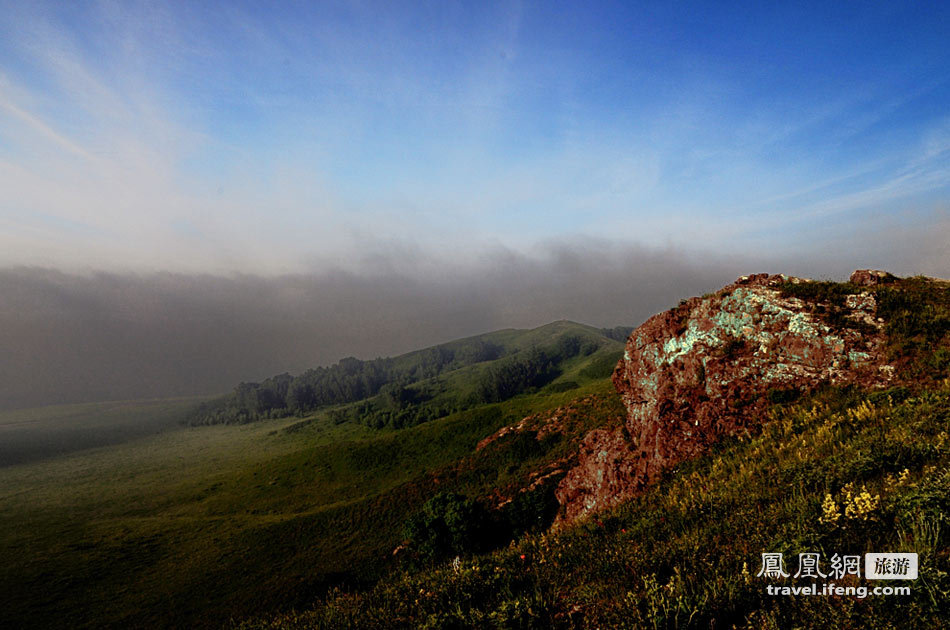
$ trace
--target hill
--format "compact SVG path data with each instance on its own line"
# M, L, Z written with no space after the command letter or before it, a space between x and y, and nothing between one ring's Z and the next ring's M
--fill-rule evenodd
M573 322L559 321L530 331L504 330L459 340L394 357L363 361L350 356L331 366L312 369L294 377L288 374L277 375L260 383L242 383L230 394L203 404L196 408L190 419L191 424L232 424L303 414L336 405L365 401L361 406L337 409L337 419L356 419L379 428L386 426L402 428L489 402L497 402L531 389L546 385L562 374L562 364L576 357L617 350L620 329L599 330Z
M617 420L621 409L609 383L609 373L622 351L622 344L594 329L565 321L528 331L507 330L447 345L450 352L482 340L501 348L499 358L442 370L437 376L417 379L407 386L428 388L437 393L421 404L430 409L447 399L460 400L533 351L579 340L590 349L553 360L544 383L532 383L501 401L483 402L398 429L390 423L378 428L351 411L360 405L379 403L383 397L327 406L307 413L232 425L186 426L133 440L0 469L0 627L59 627L65 618L74 627L218 627L227 621L308 604L335 587L367 588L400 563L391 553L403 540L403 524L438 488L451 487L470 496L487 497L496 490L514 492L530 483L531 472L571 450L571 441L596 424ZM472 459L477 443L502 427L589 396L589 410L569 434L536 447L520 443L487 451ZM388 361L407 373L431 354L425 350ZM149 414L150 403L125 403L124 413Z
M460 627L867 628L942 627L950 611L950 550L946 536L950 503L950 336L950 284L925 278L898 279L883 273L856 273L849 283L814 282L781 276L751 276L708 296L687 300L633 331L613 379L626 407L619 422L592 428L577 446L579 453L556 493L564 519L559 529L526 534L513 545L490 553L461 553L459 560L393 574L369 591L336 593L309 610L245 622L243 628L456 628ZM917 553L921 576L913 582L879 582L842 570L842 558L882 552ZM785 578L765 576L765 553L782 554L791 570ZM835 582L842 589L827 595L792 595L790 589ZM811 579L796 580L791 571L803 569L803 555L817 559ZM495 434L518 435L521 422ZM773 587L790 587L788 597L770 593ZM894 585L909 586L907 593L895 594ZM454 528L446 511L443 526Z
M790 406L775 408L765 431L756 436L729 441L711 453L683 465L643 493L560 532L528 535L511 547L488 554L464 556L458 564L446 563L422 571L397 573L365 593L337 592L311 609L245 622L240 628L733 628L943 628L950 608L948 569L947 516L950 505L950 383L913 397L889 391L874 395L853 390L830 389ZM826 582L853 589L850 596L769 596L767 585L801 586L803 581L788 579L772 582L759 576L762 552L783 553L791 576L799 553L821 553L823 574L829 572L832 557L885 551L919 553L921 578L911 583L909 596L861 595L859 589L896 584L832 577Z
M287 394L250 413L270 384L246 384L191 416L213 422L56 459L0 469L0 626L57 627L64 618L77 627L406 628L711 628L866 628L940 627L950 612L950 548L946 537L950 495L950 283L864 271L843 284L761 274L745 277L717 292L684 300L617 341L617 334L562 321L531 331L502 331L388 359L342 361L300 381L328 395L307 411L295 410ZM879 552L917 552L921 576L902 595L873 594L882 583L834 569L833 560ZM776 596L768 588L833 582L846 590L826 596ZM803 555L819 555L826 580L803 581L792 576ZM782 553L790 575L773 579L763 574L763 553Z

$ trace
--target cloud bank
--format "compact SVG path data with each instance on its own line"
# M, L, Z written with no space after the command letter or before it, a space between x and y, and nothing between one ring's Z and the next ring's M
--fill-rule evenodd
M475 263L447 265L406 254L382 254L362 273L340 270L278 276L108 273L72 274L47 269L19 268L0 270L0 409L55 403L203 394L224 392L243 380L257 380L283 371L297 372L349 356L368 358L388 356L462 337L504 328L529 328L563 318L598 326L635 325L686 297L715 290L744 273L764 271L843 279L854 267L884 267L901 274L923 273L950 277L950 221L943 220L938 229L908 229L865 235L856 227L854 240L805 249L799 255L760 257L637 247L608 241L549 244L534 256L497 248Z
M0 2L0 212L0 408L68 401L217 392L243 380L330 363L346 355L381 356L503 327L529 327L564 318L602 326L637 323L685 296L714 289L744 273L766 271L843 278L856 266L949 276L950 121L945 8L872 7L856 22L851 9L831 3L816 7L641 6L637 3L559 7L504 2L477 7L380 3L281 3L265 10L247 3Z

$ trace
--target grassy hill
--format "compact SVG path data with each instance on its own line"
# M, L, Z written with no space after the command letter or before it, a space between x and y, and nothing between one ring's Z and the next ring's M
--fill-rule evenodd
M153 627L330 628L872 628L941 627L950 612L950 363L950 285L915 279L878 289L879 313L886 322L887 348L902 385L885 391L822 387L793 401L775 398L761 432L721 442L709 454L681 465L643 494L614 509L556 532L547 531L552 484L571 462L581 437L595 427L618 428L625 411L608 378L623 349L615 334L563 321L530 331L502 331L382 361L368 373L396 377L352 400L343 399L297 415L287 406L271 416L242 416L241 423L183 427L123 443L0 469L0 627ZM800 585L800 581L757 578L762 552L782 552L791 571L798 553L820 553L826 566L831 556L909 550L920 554L921 575L907 595L781 597L767 594L768 584ZM467 552L426 556L416 541L405 549L406 522L421 523L436 496L458 513L490 519ZM857 287L819 282L806 291L846 299ZM335 375L362 374L362 363L342 363ZM855 587L876 585L846 576L834 582ZM240 387L219 409L238 409Z
M594 329L564 321L529 331L506 330L483 337L503 350L499 358L445 371L411 385L439 390L425 405L470 394L484 375L522 352L554 344L566 335L593 342L592 349L558 360L548 382L500 402L477 403L401 430L369 426L347 410L366 401L329 406L308 414L235 425L183 427L119 444L68 454L51 460L13 465L0 470L0 627L59 627L66 618L72 627L218 627L227 621L307 605L334 587L366 588L397 564L391 552L402 541L404 521L433 493L446 486L473 496L486 496L493 488L515 485L533 469L568 448L556 442L529 453L496 449L464 464L480 439L528 415L552 409L587 395L602 402L578 430L615 419L620 410L607 378L622 346ZM395 359L410 366L420 352ZM142 403L137 412L148 415L151 403Z
M337 419L355 419L378 428L403 428L488 402L497 402L547 384L563 373L565 364L575 357L619 350L618 329L597 329L567 321L560 321L529 331L505 330L459 340L394 357L364 361L348 356L332 366L312 369L298 375L280 374L258 383L241 383L231 393L197 406L188 421L193 424L236 424L309 413L336 405L361 402L360 406L337 410Z
M914 397L902 390L872 394L831 388L789 407L776 407L763 434L734 441L678 469L663 482L624 505L557 534L528 535L510 548L421 571L395 574L365 593L337 593L315 608L246 622L241 628L578 628L944 628L950 606L950 562L947 535L950 503L950 380ZM767 584L799 584L794 580L774 581L757 577L762 552L782 552L793 572L797 553L819 552L827 563L833 555L908 551L920 554L921 578L910 583L911 595L780 597L766 594ZM850 576L834 581L842 586L858 586L862 583Z
M950 283L914 277L874 287L877 315L884 324L885 348L898 385L882 392L823 385L796 401L773 400L761 431L718 443L704 456L677 466L659 483L611 511L599 513L560 532L530 533L507 548L391 574L373 588L362 592L338 592L307 609L245 622L242 628L482 628L944 628L950 613L950 374ZM859 556L871 552L915 552L920 560L920 579L907 582L877 582L846 575L814 580L760 578L762 553L783 553L790 574L796 571L798 554L819 553L827 574L834 556ZM800 298L831 326L855 325L842 319L838 308L848 296L868 289L849 284L825 282L783 286L783 293ZM852 594L782 596L769 594L767 586L800 586L830 582L853 590ZM860 588L910 586L908 594L861 594Z

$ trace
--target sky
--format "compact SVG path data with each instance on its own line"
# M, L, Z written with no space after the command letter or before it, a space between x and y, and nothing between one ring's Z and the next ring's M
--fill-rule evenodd
M267 3L3 2L0 49L0 264L74 269L280 274L335 267L356 270L373 265L379 253L432 261L477 259L496 247L524 252L583 236L650 246L766 253L847 237L853 222L886 225L895 215L917 224L946 216L950 181L950 10L945 3L677 3Z
M186 378L185 355L163 355L176 391L217 389L221 382L329 362L347 354L381 355L497 327L538 325L565 316L600 325L636 324L685 293L715 289L741 273L768 271L839 277L860 266L950 278L950 4L935 2L906 3L208 2L0 2L0 284L19 287L0 296L0 318L29 323L40 303L58 327L34 338L62 340L38 355L9 335L0 340L8 373L76 376L67 354L78 348L104 366L96 387L115 377L132 347L170 348L170 305L201 302L199 319L221 317L224 302L247 321L209 357L283 319L310 321L274 332L282 341L231 359L240 370L208 364L207 376ZM118 308L139 332L118 334L129 346L115 346L111 315ZM252 285L282 306L247 313ZM360 323L327 315L347 309L361 312ZM389 301L345 293L384 289ZM179 345L198 333L179 330ZM7 400L42 399L6 392ZM110 343L83 342L93 332Z

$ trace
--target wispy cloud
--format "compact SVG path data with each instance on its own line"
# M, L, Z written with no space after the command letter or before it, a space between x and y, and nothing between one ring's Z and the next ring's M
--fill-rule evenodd
M402 259L473 260L499 246L526 252L546 238L619 238L655 247L755 250L756 240L798 248L813 221L832 226L844 215L872 215L886 206L916 221L949 197L947 71L927 61L943 43L928 43L925 22L903 35L921 46L893 52L892 68L865 68L809 57L808 48L782 49L784 21L768 14L752 25L735 16L734 38L757 46L756 53L729 53L731 41L715 40L675 13L609 9L551 14L519 3L490 6L473 16L460 7L395 8L385 4L289 6L265 13L234 2L219 6L100 3L84 7L10 3L0 40L0 265L27 264L69 268L281 273L324 267L361 269L388 251L404 252ZM806 33L819 52L845 35L820 30ZM876 42L847 36L856 56Z

